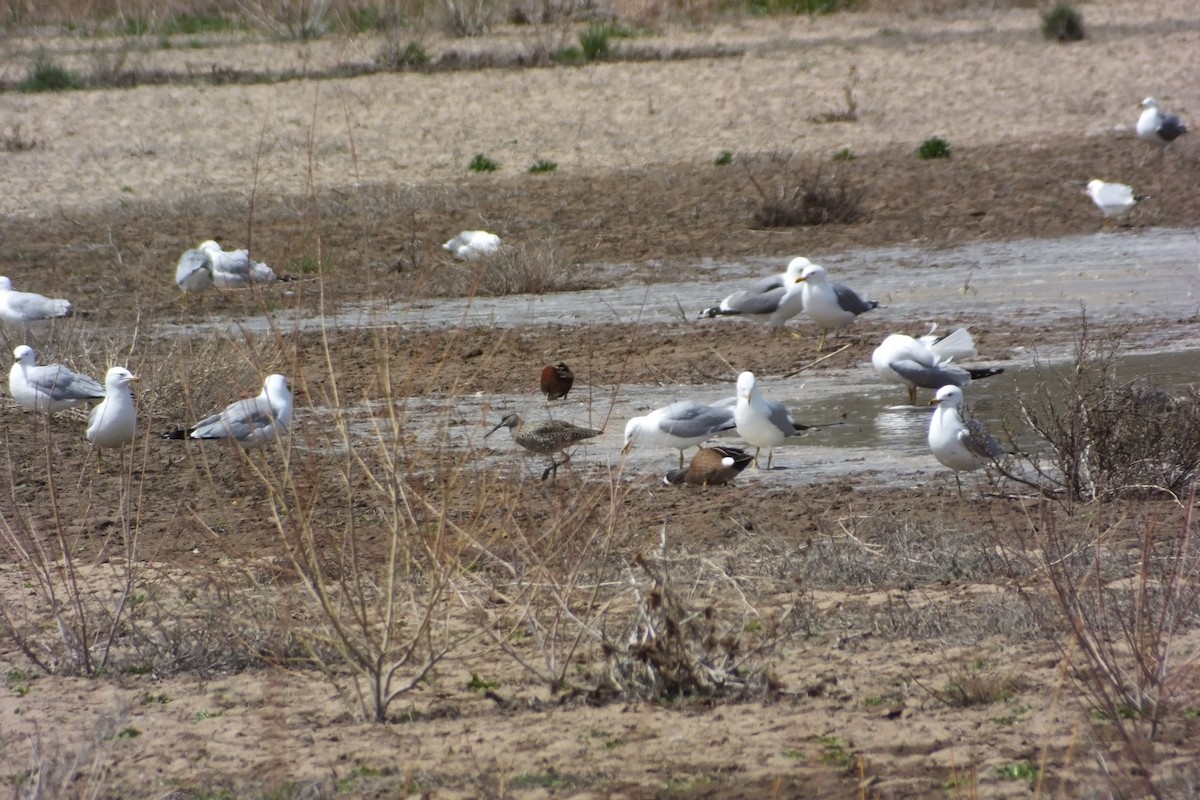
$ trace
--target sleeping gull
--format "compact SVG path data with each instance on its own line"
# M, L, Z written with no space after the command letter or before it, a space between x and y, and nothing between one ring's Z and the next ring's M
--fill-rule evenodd
M669 485L687 484L707 486L724 484L731 481L754 460L751 456L739 448L720 446L700 448L686 469L681 468L668 471L663 479L663 483Z
M483 230L464 230L456 236L444 243L442 247L460 259L474 261L497 252L502 244L499 236Z
M787 321L804 310L802 289L797 282L804 270L811 263L807 258L797 257L792 260L784 272L760 279L747 288L730 294L718 306L702 309L699 318L713 318L719 316L741 316L765 322L773 332L782 328Z
M1110 183L1095 178L1088 183L1086 191L1106 219L1112 219L1119 218L1127 214L1141 200L1146 199L1145 196L1135 196L1132 187L1119 183Z
M542 481L552 474L556 475L557 468L570 460L570 455L566 452L567 448L581 441L600 435L603 431L584 428L567 422L551 420L527 427L521 415L516 413L508 413L484 437L485 439L501 427L509 427L514 442L523 448L533 453L551 456L551 465L542 473ZM553 458L555 453L562 453L565 458L560 463Z
M806 430L808 426L796 425L783 403L765 398L759 391L755 375L748 370L739 375L737 383L738 400L734 413L737 432L745 441L755 446L754 465L759 468L758 458L762 448L769 448L767 470L771 469L774 447L780 444L787 438Z
M262 448L285 433L291 421L293 409L293 399L286 378L279 374L271 374L264 380L262 392L256 397L233 402L221 412L205 418L190 428L166 432L162 438L176 440L188 438L202 440L221 439L234 441L246 449Z
M22 326L34 322L72 315L72 304L64 299L52 299L36 293L13 290L11 280L7 277L0 277L0 318L9 325Z
M123 367L111 367L106 374L106 395L104 400L91 411L85 436L97 450L97 462L99 467L102 449L118 449L133 442L136 428L136 411L131 392L130 383L139 379Z
M1003 368L980 368L964 367L951 363L953 359L973 358L976 354L973 340L966 328L960 328L945 337L929 341L924 338L918 339L902 334L890 334L872 353L872 365L882 380L907 386L909 405L915 405L917 388L936 390L947 385L965 387L972 381L1003 373Z
M75 372L61 364L38 366L36 352L29 346L21 345L14 349L13 354L15 361L9 373L9 390L13 398L24 408L41 413L55 413L89 401L105 398L105 388L90 377Z
M857 316L878 307L878 301L867 301L846 285L830 281L828 274L821 265L811 264L805 267L797 282L802 283L804 311L822 330L818 351L823 350L828 330L839 330L853 322Z
M220 288L239 288L261 283L292 280L289 276L279 276L265 263L254 261L245 248L226 252L216 241L206 240L192 250L185 251L177 265L176 283L184 293L199 293L213 286Z
M627 454L634 445L648 445L670 447L679 449L679 464L683 466L683 452L686 448L700 444L720 431L729 430L735 427L733 400L717 405L707 405L685 399L657 409L646 415L631 418L625 426L623 454Z
M964 397L962 390L956 386L943 386L929 404L937 406L932 417L928 434L928 443L931 451L939 462L953 471L958 489L961 497L961 483L958 476L959 471L973 471L999 458L1004 452L979 421L974 419L964 420L962 413Z

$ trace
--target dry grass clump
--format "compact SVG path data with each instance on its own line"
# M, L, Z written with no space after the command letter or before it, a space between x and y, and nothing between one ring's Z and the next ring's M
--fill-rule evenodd
M842 224L857 222L865 216L863 202L867 188L854 182L836 169L829 169L827 165L818 163L805 166L793 166L788 157L775 154L770 160L784 165L782 169L773 166L774 174L762 180L755 176L755 170L748 161L743 161L749 180L759 195L760 203L753 215L756 226L767 228L792 227L807 225Z
M603 651L606 658L605 674L591 695L596 698L619 697L625 699L732 698L743 700L762 695L770 685L764 660L782 635L776 624L762 619L752 607L744 607L740 613L702 598L699 604L685 596L672 573L675 566L637 556L633 562L652 580L649 589L636 589L637 606L630 628L621 632L620 638L605 637ZM682 583L694 585L694 577L686 576Z
M583 274L578 267L567 263L558 257L552 241L542 240L505 245L495 254L473 261L450 261L426 262L426 269L409 284L411 288L428 296L462 297L483 296L501 296L515 294L541 294L594 288L601 285L593 276Z

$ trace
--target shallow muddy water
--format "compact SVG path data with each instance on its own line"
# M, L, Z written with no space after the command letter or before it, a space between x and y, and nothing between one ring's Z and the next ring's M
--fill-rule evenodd
M1061 325L1085 306L1093 319L1154 319L1144 335L1134 330L1120 368L1127 380L1141 377L1172 391L1194 382L1200 374L1200 238L1195 231L1167 231L1091 235L1061 240L988 243L938 251L910 247L851 252L820 259L835 276L883 303L880 311L905 322L896 328L918 335L935 321L947 332L957 325L983 324L995 315L1024 318L1032 326ZM749 470L738 480L797 486L851 475L876 485L903 485L951 478L928 452L925 439L931 408L907 406L903 388L882 382L867 361L850 369L819 369L786 378L759 375L764 394L785 403L799 422L826 426L790 440L776 451L773 470ZM577 387L568 400L550 406L525 394L411 398L406 428L424 442L478 450L480 457L538 476L547 462L542 456L528 458L503 429L485 441L482 436L508 410L518 410L534 423L551 415L605 432L578 449L573 460L575 469L623 464L626 474L658 475L677 464L677 450L638 447L622 462L623 429L627 419L680 399L714 402L734 395L734 374L726 384L677 386L623 385L615 398L607 387ZM550 318L560 323L679 321L679 306L691 314L774 267L765 263L699 266L692 281L625 285L618 289L550 295L436 301L409 308L351 310L324 321L335 328L397 324L436 327L459 324L513 326ZM1006 361L991 360L984 351L973 364L1005 367L1004 374L973 383L965 392L974 414L998 432L1017 392L1031 390L1038 380L1035 363L1061 365L1070 358L1068 345L1018 350ZM355 431L367 439L375 438L374 408L350 409ZM281 324L305 328L322 321L295 317ZM731 320L703 320L693 324L747 324ZM799 319L790 326L803 331L808 323ZM920 392L918 403L928 402L931 392Z

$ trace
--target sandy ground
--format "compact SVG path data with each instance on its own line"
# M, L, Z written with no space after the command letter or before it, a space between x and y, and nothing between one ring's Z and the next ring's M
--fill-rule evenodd
M720 490L663 491L654 475L617 474L606 517L588 502L613 476L588 463L544 486L531 469L497 475L395 436L407 491L441 506L456 526L485 532L497 564L554 563L628 583L635 555L656 553L682 575L697 609L714 602L773 678L753 699L604 702L585 696L605 660L592 641L568 659L570 691L553 692L508 650L534 664L545 655L530 638L470 637L392 708L388 725L365 721L344 672L330 680L303 664L299 630L315 618L300 602L288 554L305 550L295 520L309 510L323 537L309 544L334 574L352 564L341 532L358 525L360 558L380 560L389 543L375 479L336 458L337 436L299 431L308 453L292 469L161 441L153 434L254 390L263 371L291 374L301 408L410 396L529 391L540 364L568 358L597 385L716 382L735 366L773 374L819 358L813 336L789 341L787 362L733 325L566 326L540 319L506 332L483 327L227 337L147 335L158 321L189 323L281 309L327 310L464 293L487 277L452 263L438 245L461 228L488 227L546 264L550 289L705 276L711 262L779 263L877 245L939 247L971 241L1097 233L1102 221L1081 190L1089 177L1126 181L1151 196L1117 228L1125 236L1153 227L1192 227L1200 216L1200 159L1190 136L1167 152L1164 171L1131 133L1139 99L1152 93L1190 120L1200 104L1188 62L1161 54L1200 52L1200 33L1190 3L1084 5L1089 39L1066 47L1043 42L1029 8L942 16L864 15L739 22L637 41L640 47L729 45L736 57L550 69L468 71L245 86L174 85L41 95L0 94L4 125L35 147L3 152L2 270L19 287L72 298L81 315L35 337L44 357L99 372L118 360L142 374L138 397L144 431L130 472L94 471L77 416L37 424L9 402L0 412L6 451L2 595L33 651L0 641L0 773L29 796L133 797L992 797L1144 797L1145 787L1095 715L1036 611L1015 589L1046 585L1026 564L1049 517L1082 537L1107 529L1112 553L1137 554L1139 523L1179 531L1183 512L1173 503L1083 509L1067 520L1030 499L957 494L944 473L906 491L867 491L847 480L799 493L740 484ZM143 636L174 643L170 658L123 634L114 666L96 679L70 675L33 575L21 568L16 548L37 543L79 559L87 597L109 609L120 592L110 571L135 564ZM183 304L169 279L180 251L208 237L242 245L300 281ZM134 53L139 66L189 75L220 65L275 70L367 60L378 44L366 38L301 46L253 44ZM861 192L862 218L853 224L764 228L754 218L764 201L822 177ZM1195 796L1195 691L1182 690L1151 752L1152 778L1168 796ZM483 559L494 586L477 597L469 569L447 630L503 629L510 600L526 584ZM975 326L981 348L1001 358L1036 341L1071 342L1073 320L1036 331L996 318ZM37 44L85 70L98 44L8 36L0 63L11 80ZM832 370L868 361L873 341L894 329L925 329L928 319L862 319L852 345L821 365ZM430 45L520 51L530 34L509 28L479 42ZM919 162L913 151L932 134L952 143L952 159ZM824 124L815 117L842 109L852 73L858 120ZM980 681L977 703L955 703L950 686ZM575 563L557 545L568 534L590 544ZM500 162L492 175L465 170L476 152ZM558 162L552 175L525 173L538 158ZM1106 778L1093 755L1101 750L1120 766ZM620 639L624 617L614 612L602 627ZM43 675L29 656L49 659L55 674Z

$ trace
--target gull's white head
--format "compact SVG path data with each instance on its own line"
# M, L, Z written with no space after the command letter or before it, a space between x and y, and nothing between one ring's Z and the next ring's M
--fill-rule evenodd
M263 393L272 404L273 406L281 402L286 402L290 403L292 398L289 386L286 378L280 374L271 374L264 380L263 389Z
M930 404L935 405L953 408L959 408L963 402L964 396L962 391L959 387L951 385L940 387Z
M809 282L813 284L819 285L823 283L827 280L827 272L822 266L809 263L803 270L799 278L795 279L797 283L802 282Z
M1159 109L1159 104L1155 97L1146 97L1140 104L1141 108L1154 109Z
M13 350L13 356L15 361L26 366L34 366L36 363L36 352L30 347L22 344Z
M796 257L790 261L786 270L787 277L793 280L798 280L807 267L811 265L810 260L804 257Z
M751 371L745 371L739 374L737 385L737 391L739 399L743 398L749 400L756 387L756 377Z
M131 382L137 381L138 377L134 375L126 369L122 367L112 367L107 371L105 380L106 388L111 391L117 391L123 388L127 388Z
M8 277L4 277L0 276L0 291L12 291L12 285L11 281Z
M624 432L624 442L622 450L623 454L627 453L632 447L639 431L639 427L642 417L633 417L627 423Z
M214 254L223 252L219 244L213 240L206 240L198 245L196 249L211 255Z

